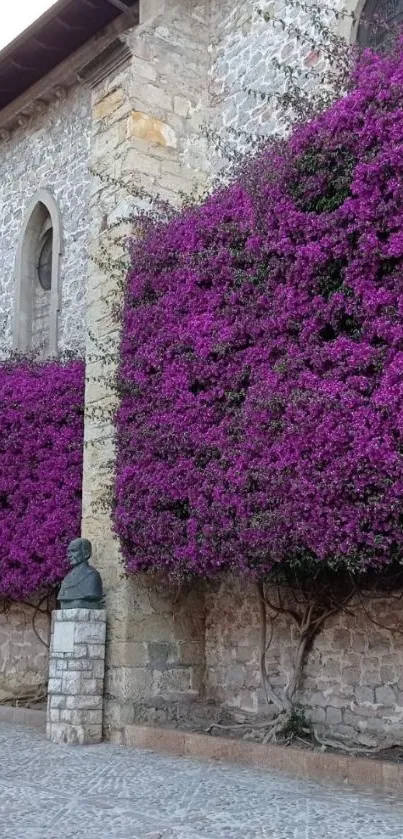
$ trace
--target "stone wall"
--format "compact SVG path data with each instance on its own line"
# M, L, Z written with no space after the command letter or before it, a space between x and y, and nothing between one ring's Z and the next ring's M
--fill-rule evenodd
M287 3L282 0L245 0L241 3L235 4L229 0L212 0L211 91L212 118L216 129L230 145L242 148L251 136L267 136L284 128L276 103L276 94L283 92L286 78L285 71L277 63L289 65L300 72L300 83L306 86L318 86L315 71L323 72L323 57L308 40L318 40L318 30L312 27L312 17L297 3ZM327 5L332 9L343 8L353 13L361 4L356 0L328 0L323 5L321 16L323 21L330 21L325 12ZM348 40L354 40L354 35L351 18L345 17L331 23ZM265 21L258 10L264 10L271 18ZM305 34L303 40L297 40L296 29ZM260 92L269 96L262 101Z
M210 181L215 159L202 127L211 121L218 130L241 129L268 134L279 126L276 114L267 103L259 103L245 90L249 87L271 90L282 81L273 75L272 58L277 54L303 64L307 57L295 43L287 43L281 30L271 28L259 18L255 0L236 6L228 0L170 2L145 0L140 5L141 24L125 35L131 54L129 62L95 87L92 94L91 183L90 217L91 221L90 249L93 259L90 265L87 295L87 404L84 482L83 533L95 543L94 562L103 575L107 597L107 638L104 724L106 735L119 741L124 725L140 720L155 721L174 718L178 704L202 698L245 712L258 713L265 709L258 664L259 635L258 608L251 592L234 582L176 597L163 582L139 577L127 580L123 572L118 545L113 536L106 493L111 486L114 451L112 415L116 403L113 382L120 332L112 309L121 299L122 268L101 265L105 253L118 260L125 256L124 237L132 232L132 226L121 221L149 204L134 193L139 188L178 205L181 192L189 193ZM400 707L385 709L383 689L390 688L398 704L399 676L396 669L387 684L384 680L397 641L374 631L363 619L358 631L343 622L328 625L310 655L300 697L315 721L338 729L339 736L368 731L400 724ZM293 646L292 628L278 620L267 666L278 691L286 683ZM367 643L368 668L357 671L357 643ZM379 635L387 647L380 656L369 647ZM287 11L290 20L301 24L296 12ZM152 4L156 17L147 17Z
M45 643L49 644L50 624L48 616L38 612L34 615L34 608L20 604L16 604L7 607L3 606L0 616L0 701L35 694L36 689L46 684L48 677L48 648L38 638L37 632ZM33 618L35 623L35 629L33 623Z
M93 89L93 125L91 166L94 173L91 198L91 253L94 258L90 267L87 298L87 406L84 480L83 534L93 541L95 548L94 562L103 575L107 597L107 625L105 727L107 735L119 739L124 724L151 717L162 705L166 709L195 699L200 691L204 661L204 622L203 599L191 593L178 598L163 583L139 578L129 580L124 577L117 543L113 536L105 493L111 482L114 453L111 411L116 403L113 381L119 338L118 324L112 310L120 298L121 289L116 272L102 266L102 255L106 250L112 257L119 258L125 253L123 237L132 231L132 225L118 221L149 205L133 193L139 187L174 204L180 202L180 192L189 193L205 183L208 168L206 146L200 131L207 105L210 30L209 2L198 4L187 0L181 4L156 2L157 16L149 19L150 3L141 3L141 24L125 36L131 53L129 63Z
M274 61L286 62L307 74L304 84L310 85L321 66L321 56L312 45L302 44L292 34L292 26L297 27L308 35L314 35L310 17L298 5L278 0L247 0L239 5L228 0L211 0L210 118L215 128L228 143L239 148L245 147L245 138L254 135L266 136L284 129L276 105L275 94L284 90L284 71L275 67ZM365 743L367 738L390 729L401 734L403 730L403 678L400 671L403 665L403 637L378 628L359 607L355 617L343 615L328 621L309 654L298 698L313 721L341 737L359 737ZM205 691L207 699L243 713L260 714L267 708L259 670L259 652L260 632L258 603L252 588L235 581L225 580L208 588L206 595ZM281 692L287 682L296 639L295 630L286 619L281 618L275 621L273 639L267 658L268 671L274 688ZM403 628L399 614L393 603L378 601L368 604L368 611L377 620ZM352 21L347 19L338 21L339 32L349 40L354 40ZM360 6L353 0L339 5L351 12ZM258 13L259 8L266 10L273 20L265 21ZM254 96L250 90L271 95L269 100ZM211 153L215 166L221 166L219 156ZM285 30L275 19L285 20Z
M61 311L59 317L59 346L63 349L83 349L85 329L85 286L88 256L87 249L89 221L89 180L90 93L85 88L76 87L64 98L55 101L45 113L34 116L27 126L23 126L13 133L9 141L1 144L0 165L0 348L7 349L12 345L12 323L14 300L15 261L20 230L25 220L25 212L33 197L41 189L47 189L52 193L60 209L64 250L61 262Z
M9 351L12 346L12 324L15 294L15 261L20 230L25 220L25 212L33 197L41 189L47 189L52 193L60 209L64 250L61 262L61 294L62 306L59 318L59 348L64 349L78 349L83 353L85 330L85 291L88 255L89 155L90 93L83 88L77 88L69 93L65 99L59 99L44 113L34 116L29 125L20 127L7 142L2 141L0 155L0 353ZM32 693L36 686L46 684L48 676L48 650L40 641L32 626L33 609L15 604L11 609L0 613L0 700ZM47 618L37 613L35 617L35 626L40 636L47 640L48 633ZM37 335L39 346L44 339Z
M297 698L306 710L307 715L315 724L341 738L354 739L370 746L381 734L401 738L403 734L403 620L399 600L364 600L364 607L358 603L348 612L329 618L315 641L307 659ZM267 708L260 679L259 660L260 627L258 598L253 588L238 580L223 579L209 588L206 598L206 697L235 711L255 714L264 713ZM273 689L280 695L287 683L296 646L296 631L287 618L280 617L273 623L273 637L267 655L267 669ZM376 623L397 628L396 634L390 632Z

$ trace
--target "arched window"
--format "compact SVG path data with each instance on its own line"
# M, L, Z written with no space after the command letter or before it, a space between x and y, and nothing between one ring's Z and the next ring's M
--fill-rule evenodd
M56 355L58 350L57 322L59 307L60 261L62 247L60 217L57 205L52 195L42 189L32 200L26 214L26 219L20 235L16 261L16 290L14 320L14 346L18 351L27 352L34 351L43 357Z
M363 7L357 32L357 42L363 46L378 50L386 48L396 30L403 22L403 0L366 0Z

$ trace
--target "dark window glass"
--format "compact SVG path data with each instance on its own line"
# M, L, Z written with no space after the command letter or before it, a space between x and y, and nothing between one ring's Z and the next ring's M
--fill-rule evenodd
M403 21L403 0L367 0L363 8L357 35L357 42L363 46L377 50L386 50L391 43L398 27L402 25Z
M39 256L37 269L39 282L41 286L45 291L49 291L51 288L52 274L52 257L53 235L52 229L49 229L45 234L42 240Z

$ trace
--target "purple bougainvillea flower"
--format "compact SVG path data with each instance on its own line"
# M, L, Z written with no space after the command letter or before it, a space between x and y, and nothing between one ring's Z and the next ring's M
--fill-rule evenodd
M84 364L80 361L72 361L65 364L54 361L38 364L23 361L0 365L0 595L14 599L25 599L39 591L48 589L61 579L66 571L66 548L69 541L80 533L83 448L84 381Z
M306 555L318 562L340 563L352 569L382 566L403 557L403 49L390 58L365 55L356 73L352 91L317 119L301 128L276 152L271 149L246 166L236 182L133 245L133 261L126 294L119 375L121 403L117 418L117 462L115 524L129 572L152 569L209 576L226 568L257 575Z

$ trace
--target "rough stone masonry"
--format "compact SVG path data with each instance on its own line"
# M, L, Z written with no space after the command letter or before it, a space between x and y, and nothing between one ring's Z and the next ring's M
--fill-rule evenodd
M267 101L258 102L248 89L275 90L282 83L272 64L275 57L302 64L313 60L290 35L265 23L257 11L262 6L284 15L284 0L267 3L249 0L237 5L230 0L140 0L140 25L119 30L128 54L126 63L110 71L91 86L77 83L45 111L24 122L0 148L0 275L1 345L10 347L13 311L15 249L26 206L38 189L49 188L60 205L64 247L61 264L60 347L82 350L86 333L87 374L83 516L83 532L94 544L94 562L104 579L107 596L107 633L104 720L107 735L120 739L124 725L182 705L205 697L243 713L261 713L262 703L258 664L258 627L256 603L252 590L238 588L238 580L220 580L206 591L199 587L176 600L164 586L143 578L126 580L104 499L113 479L113 428L108 418L116 402L111 385L120 332L113 311L120 297L115 277L99 268L103 249L119 258L123 255L122 237L132 229L119 221L145 205L132 195L134 186L178 205L182 192L192 193L210 182L216 160L204 129L207 124L222 132L243 130L268 134L279 125L276 113ZM355 619L345 615L327 624L311 650L299 698L315 721L340 736L373 736L389 731L402 734L403 706L403 652L399 634L387 633L361 613ZM73 650L51 649L49 700L50 725L56 736L98 737L102 713L103 641L79 641L86 621L70 615ZM0 617L0 688L15 693L43 680L46 649L36 641L25 610L13 605L11 613ZM279 622L267 662L278 689L286 682L293 639L292 628ZM402 625L395 603L374 605L374 620ZM289 6L286 19L298 27L305 23L302 9ZM55 630L62 619L56 613Z
M106 615L105 610L79 609L65 609L54 612L52 618L52 632L50 652L47 721L47 736L52 742L84 745L101 742L102 738Z
M200 588L176 600L164 585L143 577L128 580L122 573L118 545L112 533L109 513L102 505L106 486L113 478L110 467L114 454L112 424L94 419L113 407L115 398L102 376L102 362L94 353L94 343L112 352L118 347L119 331L111 313L117 290L113 277L103 274L96 257L103 246L118 257L122 252L107 230L132 209L144 207L125 190L125 183L177 203L181 192L188 192L207 183L213 171L202 125L211 120L220 128L241 128L246 120L248 129L274 130L267 104L259 105L245 91L246 86L270 85L273 71L271 58L280 44L257 14L257 3L252 0L235 11L229 3L159 2L157 17L147 17L147 2L143 3L140 24L127 35L131 56L127 66L92 89L92 171L91 224L91 253L95 257L90 266L87 295L88 363L87 406L83 522L84 533L95 545L95 562L105 580L108 619L106 673L105 732L119 742L125 725L142 720L169 719L186 712L187 703L208 698L239 712L257 714L264 709L259 678L259 630L255 598L249 588L238 589L238 582L226 580L206 592ZM403 658L397 636L378 628L361 614L355 620L342 615L337 625L329 623L312 650L298 698L314 721L341 737L358 736L365 743L382 733L402 734L403 706L399 684L399 671ZM280 690L287 680L294 637L291 625L282 625L268 656L270 674ZM284 42L280 46L298 61L304 58L296 46ZM122 225L121 233L130 232Z

